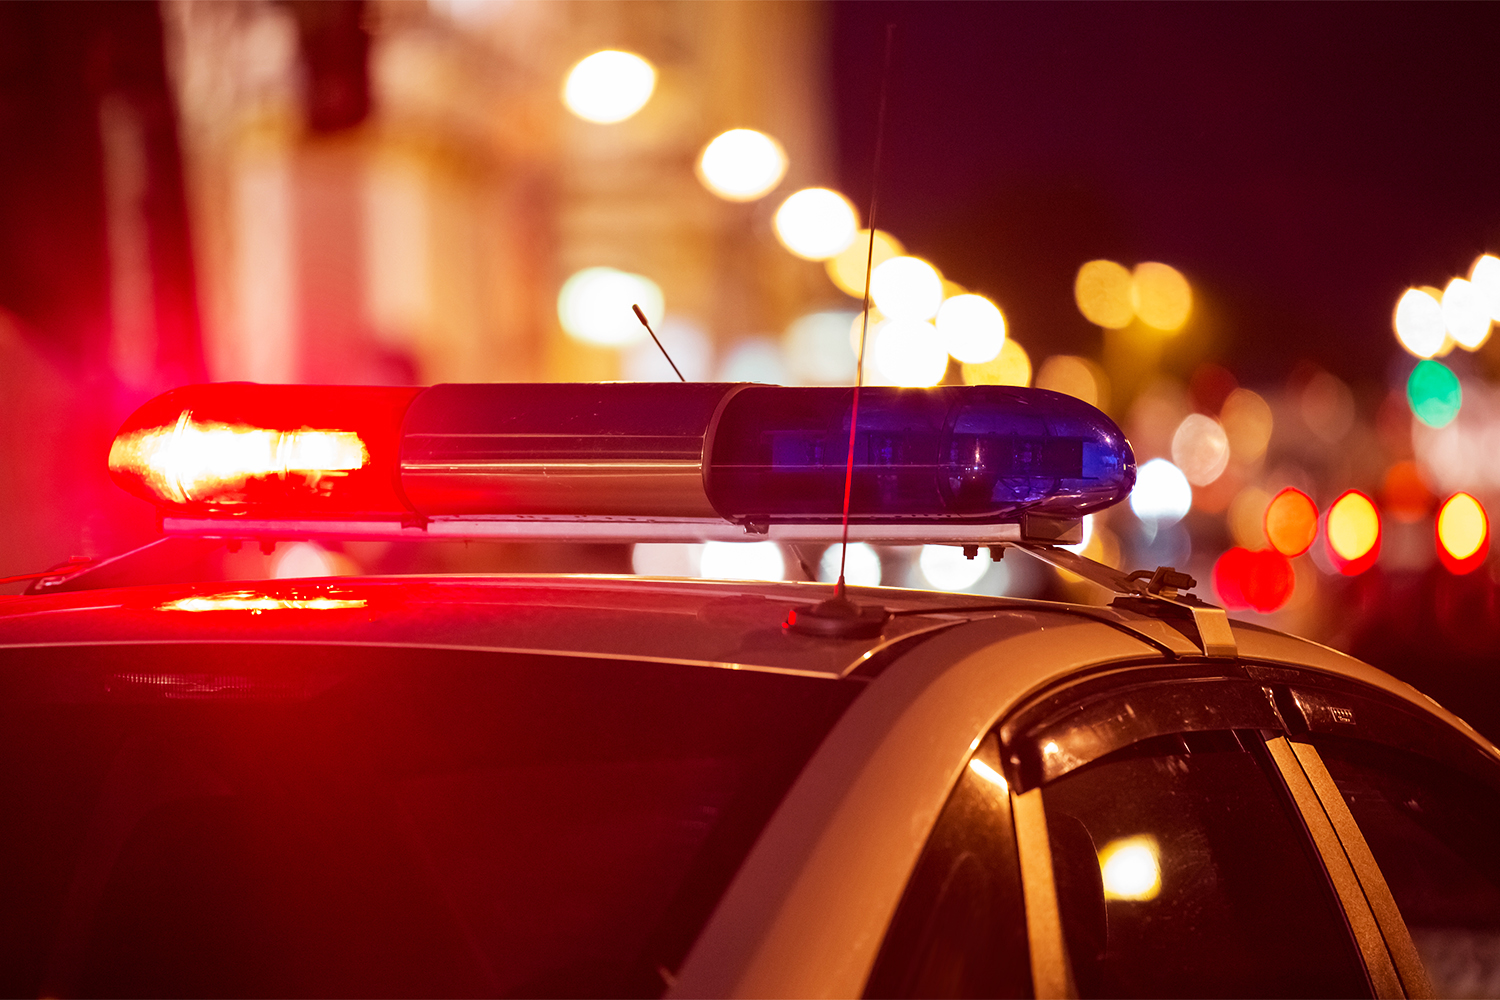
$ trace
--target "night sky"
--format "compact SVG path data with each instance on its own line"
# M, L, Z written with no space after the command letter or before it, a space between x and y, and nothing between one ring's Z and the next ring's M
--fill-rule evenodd
M1098 355L1101 336L1073 305L1071 287L1079 264L1094 258L1164 261L1181 269L1194 284L1207 350L1250 384L1278 379L1305 357L1359 383L1380 382L1400 361L1389 318L1404 289L1464 275L1478 253L1500 251L1500 4L1329 4L833 3L829 27L841 185L864 208L868 201L885 24L896 24L878 223L960 282L995 297L1034 358L1063 350Z

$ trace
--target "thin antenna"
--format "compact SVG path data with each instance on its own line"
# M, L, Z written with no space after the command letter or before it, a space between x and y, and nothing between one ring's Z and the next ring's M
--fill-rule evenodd
M837 639L859 638L879 635L891 615L884 607L857 605L846 596L845 566L848 546L850 505L860 391L863 379L863 366L871 300L870 290L876 227L877 194L886 116L888 90L895 24L888 22L887 27L872 175L868 223L870 238L867 254L863 317L857 361L846 466L841 535L840 569L834 596L815 605L791 608L784 625L788 630L808 635Z
M842 515L840 567L835 593L835 598L844 598L846 585L845 572L848 542L850 503L856 440L857 420L871 300L871 280L876 232L876 215L879 174L882 157L888 90L895 23L887 23L883 66L872 171L870 201L867 220L869 238L863 300L863 311L851 415L851 424L847 456Z
M681 381L686 382L685 378L673 361L652 328L641 308L638 304L633 304L632 309L636 317L646 329L668 363Z

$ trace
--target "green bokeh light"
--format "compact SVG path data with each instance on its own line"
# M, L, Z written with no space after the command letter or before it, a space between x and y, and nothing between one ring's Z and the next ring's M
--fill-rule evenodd
M1461 386L1457 377L1448 367L1435 360L1423 360L1416 365L1407 382L1407 398L1413 414L1426 425L1435 428L1441 428L1452 422L1458 415L1462 402Z

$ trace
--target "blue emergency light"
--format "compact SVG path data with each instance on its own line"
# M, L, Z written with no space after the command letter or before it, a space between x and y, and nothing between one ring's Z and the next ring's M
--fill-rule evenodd
M709 383L449 384L423 388L280 386L227 383L179 388L148 402L124 424L110 452L110 470L119 485L159 506L167 531L248 536L291 531L374 536L420 532L442 536L703 539L761 534L792 540L837 538L843 507L853 388ZM1120 429L1102 412L1075 398L1046 390L993 386L948 386L926 389L868 387L861 390L851 478L850 537L898 541L984 542L1029 537L1064 542L1082 516L1126 499L1135 483L1135 456Z

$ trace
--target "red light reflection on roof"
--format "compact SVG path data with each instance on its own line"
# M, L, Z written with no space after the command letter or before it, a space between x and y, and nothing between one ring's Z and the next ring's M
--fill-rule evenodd
M256 613L268 610L334 610L363 608L369 604L364 598L340 598L326 597L290 598L274 597L249 591L238 591L215 595L188 597L165 602L157 606L157 610L197 612L222 611L249 611Z

